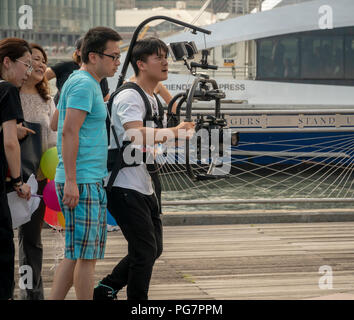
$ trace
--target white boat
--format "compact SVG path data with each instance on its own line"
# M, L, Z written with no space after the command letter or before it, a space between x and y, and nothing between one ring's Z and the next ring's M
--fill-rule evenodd
M253 161L264 163L273 163L275 154L298 160L323 158L352 161L353 156L348 148L323 147L330 139L334 142L354 135L354 0L314 0L238 17L204 27L212 33L206 36L187 32L180 33L163 40L167 43L183 41L194 41L199 49L211 49L209 63L218 65L218 71L209 71L210 76L216 80L220 89L225 91L226 97L221 106L230 126L241 132L239 148L233 154L241 158L252 157ZM171 64L169 78L164 83L173 95L185 90L193 83L193 77L181 68ZM297 148L290 150L284 144L273 142L298 140ZM198 113L209 106L204 103L196 103L193 112ZM110 87L115 89L117 77L109 79ZM319 150L315 146L323 145Z

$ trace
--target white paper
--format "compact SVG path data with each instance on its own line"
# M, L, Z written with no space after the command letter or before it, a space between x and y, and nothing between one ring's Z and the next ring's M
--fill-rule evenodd
M8 203L10 210L12 219L13 229L17 228L23 224L27 223L30 220L33 213L38 207L41 199L38 197L31 197L28 201L19 197L16 192L11 192L7 194L8 199ZM33 174L28 179L27 183L31 188L31 194L36 195L38 188L38 184Z

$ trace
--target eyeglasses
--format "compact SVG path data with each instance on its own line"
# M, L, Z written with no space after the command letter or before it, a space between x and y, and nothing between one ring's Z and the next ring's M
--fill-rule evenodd
M121 55L120 54L116 55L111 55L99 52L94 52L92 53L97 53L97 54L106 56L112 58L113 61L116 62L120 59Z
M28 74L30 75L33 70L33 66L25 62L18 59L15 60L19 62L20 62L26 66L27 68L27 74Z

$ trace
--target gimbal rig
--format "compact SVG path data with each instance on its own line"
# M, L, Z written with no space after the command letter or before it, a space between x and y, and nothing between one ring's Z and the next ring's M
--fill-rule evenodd
M217 66L209 65L207 60L209 53L208 49L202 50L202 58L200 63L193 62L189 63L188 60L193 59L198 50L193 42L176 42L168 45L171 56L174 61L183 61L187 68L195 78L190 88L185 91L174 96L168 106L168 127L173 127L179 124L181 120L181 107L185 102L185 117L183 121L192 121L192 109L193 101L215 101L214 115L197 115L195 131L197 132L201 129L208 133L209 138L206 146L199 135L196 138L196 144L192 144L196 147L196 158L192 160L190 156L191 142L187 140L185 148L185 164L187 173L192 180L203 180L224 178L228 174L222 173L215 174L214 169L218 167L224 156L224 149L222 146L224 142L224 133L228 132L231 136L230 141L233 146L237 145L238 141L238 133L227 131L227 123L221 111L221 99L225 98L225 93L219 89L216 81L205 74L197 73L197 68L205 69L217 70ZM189 24L175 19L163 16L155 16L145 20L138 26L133 35L117 86L118 89L123 83L131 56L133 47L136 42L140 30L149 22L153 20L160 19L166 20L192 29L194 34L198 31L209 35L210 31ZM172 106L178 101L176 113L172 115ZM215 140L211 139L213 134L215 138L215 131L218 137L218 146L215 145ZM203 148L208 150L207 157L203 157Z

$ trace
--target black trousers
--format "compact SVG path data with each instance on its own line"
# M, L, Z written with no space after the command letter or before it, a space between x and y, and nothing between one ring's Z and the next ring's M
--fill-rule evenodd
M113 187L111 191L107 193L108 205L108 209L115 219L128 243L128 254L116 265L111 274L103 279L101 283L111 286L116 290L120 290L127 285L127 296L128 300L148 300L148 295L149 285L155 260L161 255L163 249L162 240L162 224L160 216L160 206L155 195L148 196L133 190L117 187Z
M0 191L0 300L7 300L13 297L14 283L14 259L15 251L13 239L14 236L12 226L12 220L10 212L8 205L6 191Z
M36 211L33 214L30 221L19 227L18 233L19 245L19 266L29 265L32 270L32 288L20 289L20 300L43 300L44 298L43 287L41 273L42 269L43 249L41 238L41 232L43 224L45 212L45 204L43 200L41 200L40 204ZM38 181L38 190L37 194L42 195L47 180Z

